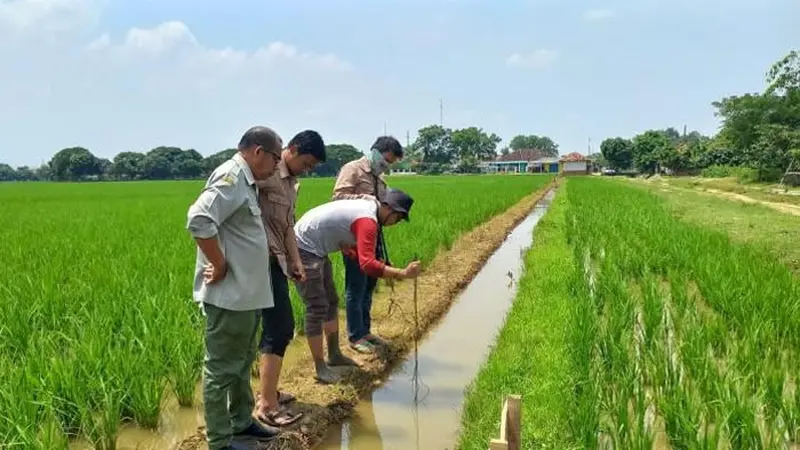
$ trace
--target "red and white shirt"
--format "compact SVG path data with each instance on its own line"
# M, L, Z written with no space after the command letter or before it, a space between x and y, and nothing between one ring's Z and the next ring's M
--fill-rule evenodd
M379 206L378 201L367 199L348 199L333 201L311 209L303 215L294 227L298 248L321 257L341 250L348 256L357 258L362 272L371 277L379 278L383 275L385 264L375 258L378 230L378 219L377 214Z

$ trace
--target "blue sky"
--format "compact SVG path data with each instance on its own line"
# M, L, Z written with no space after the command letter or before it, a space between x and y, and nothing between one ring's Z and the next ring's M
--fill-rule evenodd
M603 137L630 136L649 128L684 125L711 134L718 126L710 103L727 95L762 90L768 66L794 48L800 48L800 2L794 0L629 0L588 1L568 0L478 1L434 0L262 1L246 0L0 0L0 163L37 166L61 148L80 145L107 159L122 151L146 151L161 144L193 148L206 155L235 145L244 130L255 123L274 127L286 140L305 127L319 130L328 143L351 143L364 151L384 129L405 141L406 133L439 121L439 98L444 102L444 125L453 128L477 125L508 140L516 134L544 134L559 142L562 153L586 151L590 137L596 152Z

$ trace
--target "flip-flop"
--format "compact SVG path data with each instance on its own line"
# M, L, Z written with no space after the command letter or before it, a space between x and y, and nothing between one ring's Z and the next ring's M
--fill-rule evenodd
M287 426L293 424L304 415L301 413L294 413L285 407L280 407L269 411L265 414L259 414L257 417L258 420L270 426L278 428Z
M382 338L379 337L374 335L370 335L370 336L364 338L373 345L382 346L386 346L388 345L387 341Z
M351 343L350 346L352 349L360 353L369 354L375 352L375 348L374 344L366 340L362 340L355 343Z

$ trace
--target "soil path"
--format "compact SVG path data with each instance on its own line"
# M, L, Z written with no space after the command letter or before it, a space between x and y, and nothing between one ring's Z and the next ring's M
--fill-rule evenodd
M745 195L709 188L705 188L703 189L697 189L698 191L715 195L721 197L746 203L763 205L783 213L800 216L800 206L786 203L765 201L756 199Z
M750 204L759 204L770 208L782 213L791 215L800 216L800 205L796 205L788 203L776 202L772 202L763 200L759 200L749 196L713 188L708 188L700 186L689 188L677 186L664 180L640 180L638 179L633 181L645 184L651 184L659 183L662 189L670 190L668 189L696 192L709 195L713 195L718 197Z

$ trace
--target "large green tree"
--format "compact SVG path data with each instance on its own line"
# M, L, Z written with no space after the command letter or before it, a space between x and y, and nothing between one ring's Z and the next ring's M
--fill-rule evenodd
M672 150L672 144L667 134L660 130L649 130L644 133L636 136L633 140L633 160L637 170L643 173L654 174L658 169L660 160Z
M79 180L91 176L101 175L102 171L101 161L91 153L88 149L81 147L72 147L63 149L56 153L51 160L49 165L53 179L58 181L67 180Z
M478 162L493 159L496 155L497 145L503 140L494 133L489 134L485 132L479 127L470 127L456 130L451 132L451 144L458 160L459 166L459 170L463 172L474 172L478 171Z
M20 181L36 181L37 179L36 173L28 166L20 166L22 167L17 167L16 172L16 179Z
M313 172L316 176L326 177L327 176L336 176L343 165L351 161L355 160L364 156L357 148L349 144L330 144L326 146L326 162L318 165Z
M112 163L111 172L112 176L119 179L129 179L131 180L141 178L144 173L144 164L145 155L137 152L123 152L116 155Z
M440 165L447 164L451 164L454 160L456 155L452 143L452 130L438 125L429 125L418 130L418 135L413 144L414 150L418 152L422 155L423 161L425 165L436 164Z
M238 150L235 148L230 148L208 156L204 161L205 174L209 174L215 169L226 161L233 157Z
M513 137L509 143L509 147L514 150L525 149L536 149L541 150L548 156L553 157L557 157L559 153L559 147L557 143L547 136L529 135L518 135Z
M17 175L15 170L9 165L0 163L0 182L7 181L13 181L17 179Z
M600 147L602 155L609 164L611 168L621 170L632 168L633 162L633 144L630 140L619 137L605 139L602 143Z

